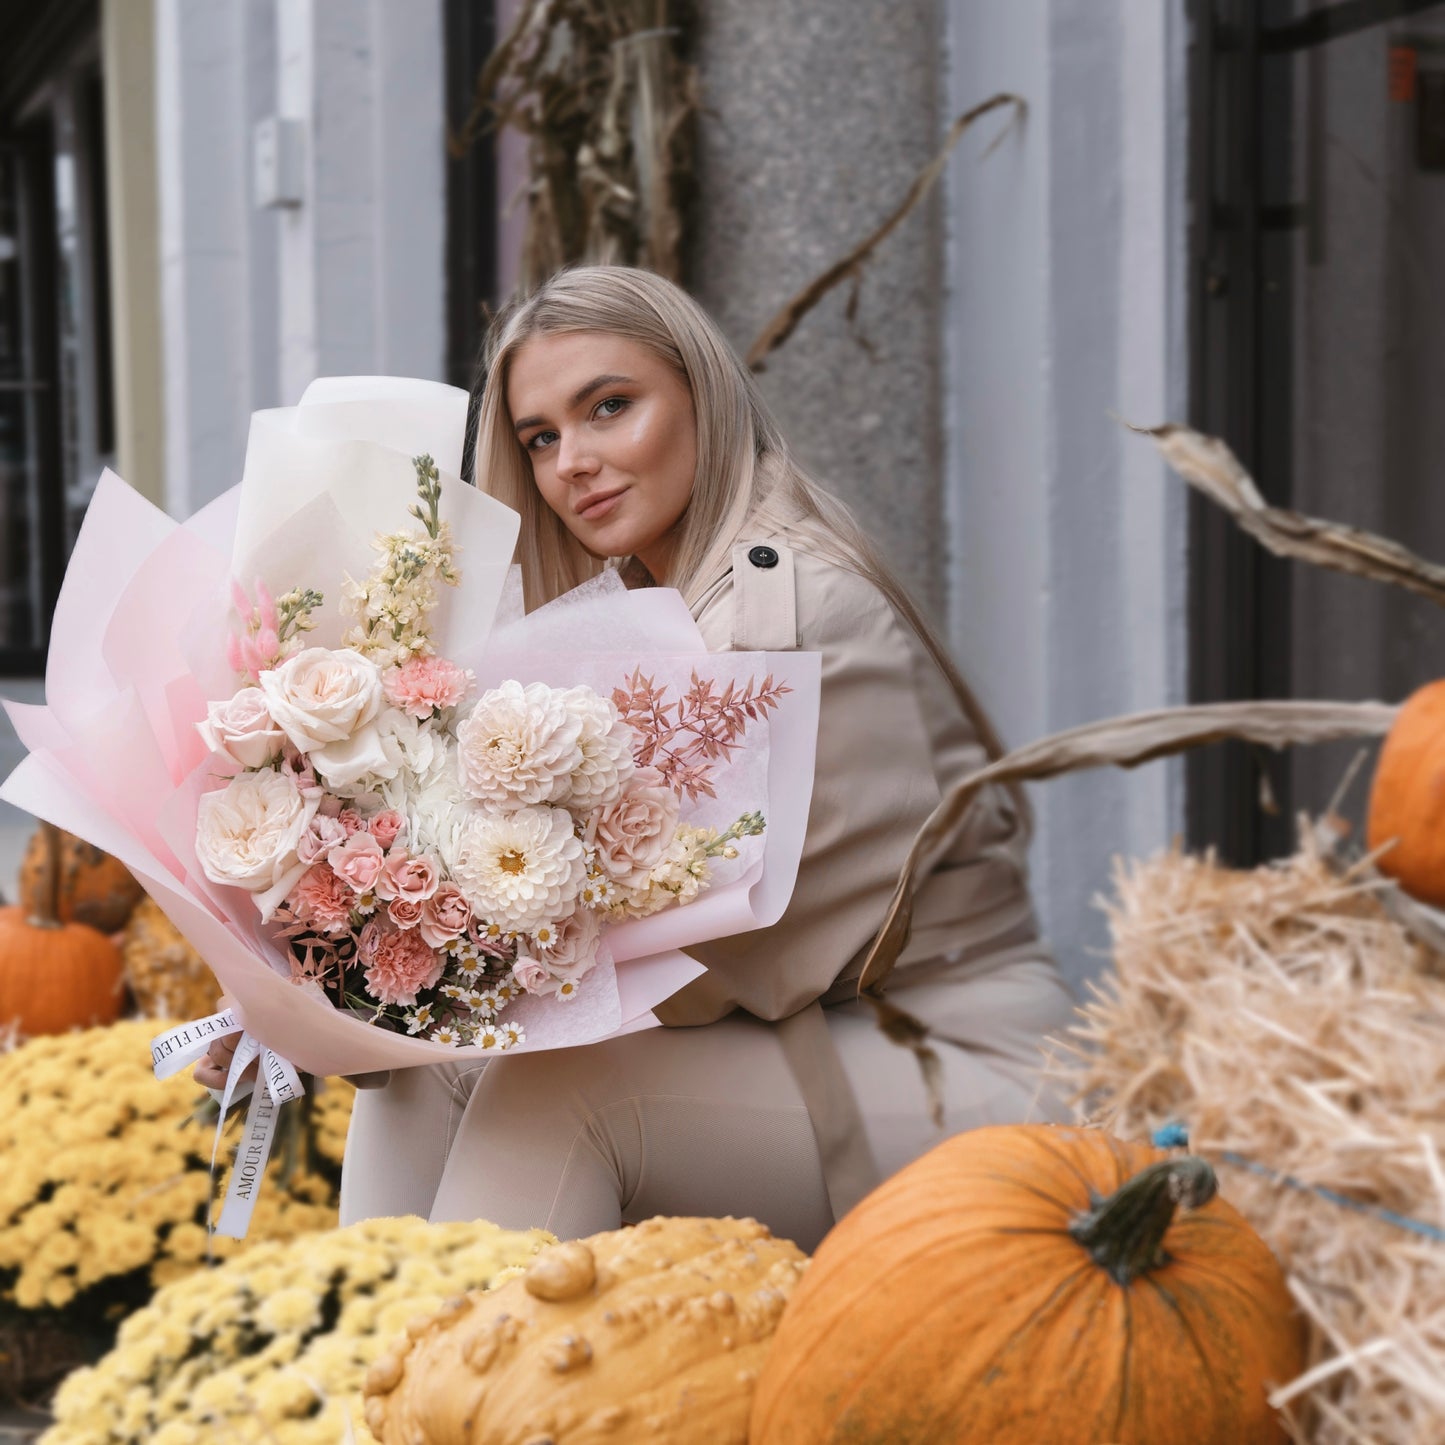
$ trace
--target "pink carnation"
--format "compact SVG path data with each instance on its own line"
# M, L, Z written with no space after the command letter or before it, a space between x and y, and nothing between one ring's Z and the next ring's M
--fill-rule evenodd
M359 941L358 956L365 965L364 975L367 988L378 1001L386 1005L415 1005L418 992L434 986L442 975L444 957L428 946L417 930L398 930L389 922L373 919L364 927Z
M389 849L399 836L406 830L407 820L400 812L388 809L374 815L369 821L369 830L383 849Z
M334 934L346 931L349 927L350 914L356 900L355 893L326 863L316 863L304 873L286 900L296 919L323 933Z
M414 656L401 666L387 669L382 678L384 695L390 704L415 717L426 720L435 710L455 706L464 698L475 677L472 673L441 657L434 656Z

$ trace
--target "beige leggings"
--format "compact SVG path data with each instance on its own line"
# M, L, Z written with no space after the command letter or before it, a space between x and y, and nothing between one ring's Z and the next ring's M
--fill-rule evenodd
M656 1028L590 1047L396 1071L384 1087L357 1094L347 1146L341 1198L342 1224L380 1215L416 1214L436 1221L486 1218L511 1229L541 1225L563 1238L575 1238L659 1214L753 1216L810 1252L833 1222L810 1119L772 1026L737 1013L713 1025L687 1029ZM1041 1039L1067 1025L1073 1004L1050 962L1027 956L979 978L893 990L898 1003L973 1048L939 1047L945 1074L946 1128L933 1128L915 1056L882 1036L867 1004L845 1003L824 1012L861 1107L875 1159L886 1177L950 1133L980 1125L1062 1117L1063 1110L1036 1078Z

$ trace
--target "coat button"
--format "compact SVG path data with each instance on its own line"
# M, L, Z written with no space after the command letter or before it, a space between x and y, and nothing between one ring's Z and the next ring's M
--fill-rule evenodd
M777 565L779 561L779 554L775 549L764 545L759 545L751 548L748 554L748 559L751 564L760 569L769 569Z

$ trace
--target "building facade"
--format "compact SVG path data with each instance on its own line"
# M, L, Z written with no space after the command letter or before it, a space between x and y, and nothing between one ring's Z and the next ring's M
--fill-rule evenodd
M1445 444L1429 393L1440 283L1429 259L1445 219L1445 6L1236 0L857 0L828 6L716 0L694 7L686 43L703 88L687 280L741 350L796 293L892 213L959 113L1002 91L1024 103L992 112L962 137L933 190L769 360L761 380L803 462L846 497L940 627L1011 744L1120 713L1224 696L1397 696L1445 662L1425 607L1264 562L1188 496L1129 423L1191 419L1231 440L1272 500L1390 531L1420 551L1445 554L1445 493L1430 481ZM449 151L482 59L517 11L513 0L48 0L0 23L0 688L33 695L67 542L103 464L182 517L238 479L251 410L292 402L316 374L397 373L466 381L482 317L515 277L525 156L519 139ZM1292 807L1322 807L1347 757L1278 762L1220 749L1219 757L1059 779L1036 787L1035 887L1051 938L1076 982L1094 970L1107 933L1095 904L1115 857L1147 854L1184 835L1246 862L1286 844Z

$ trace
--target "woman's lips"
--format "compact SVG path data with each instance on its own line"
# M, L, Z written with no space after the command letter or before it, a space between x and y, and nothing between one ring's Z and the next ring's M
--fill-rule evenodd
M595 500L587 501L577 509L577 514L582 520L597 521L609 514L625 493L625 488L598 496Z

